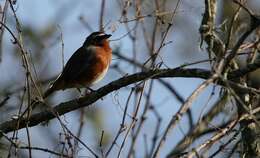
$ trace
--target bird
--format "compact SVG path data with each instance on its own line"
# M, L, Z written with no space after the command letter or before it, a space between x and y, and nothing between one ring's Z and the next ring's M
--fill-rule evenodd
M104 77L108 70L112 57L112 50L109 43L108 39L113 35L107 34L101 31L97 31L90 34L85 40L82 46L78 49L75 52L66 63L64 68L60 74L57 78L45 92L43 95L43 100L49 96L54 92L59 90L63 90L73 88L86 88L90 89L89 87L99 81Z

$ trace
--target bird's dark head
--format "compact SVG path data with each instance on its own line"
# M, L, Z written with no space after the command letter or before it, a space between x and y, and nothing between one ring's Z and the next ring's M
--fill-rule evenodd
M106 34L103 32L94 32L90 34L86 39L83 45L85 47L90 45L97 46L102 46L106 44L108 44L108 40L107 39L113 35L107 34Z

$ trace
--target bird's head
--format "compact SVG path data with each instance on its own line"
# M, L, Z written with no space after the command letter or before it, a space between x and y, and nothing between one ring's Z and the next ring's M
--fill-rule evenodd
M106 34L103 32L94 32L90 34L86 39L83 45L85 47L92 45L95 46L103 46L109 43L109 41L107 39L113 35L109 34Z

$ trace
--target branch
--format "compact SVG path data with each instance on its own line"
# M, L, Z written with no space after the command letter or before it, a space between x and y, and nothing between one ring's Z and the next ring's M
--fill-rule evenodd
M57 112L60 116L64 114L77 109L88 106L95 102L99 99L112 92L121 88L140 81L149 79L154 78L154 79L162 77L191 77L207 79L210 75L210 71L205 70L201 69L184 69L178 68L176 69L167 69L149 70L151 71L137 73L129 76L123 77L117 80L112 82L105 86L95 91L84 97L77 99L72 100L67 102L61 103L53 108L53 111ZM55 114L49 110L45 110L45 111L34 114L29 117L31 118L19 118L19 126L17 129L17 124L18 120L13 120L7 121L1 124L0 125L0 130L5 133L7 133L11 131L20 129L25 127L27 122L29 127L35 126L42 122L55 118ZM43 105L35 105L38 106L47 106L41 103Z
M215 82L214 81L218 78L218 74L215 73L208 79L198 86L187 99L185 102L178 111L175 115L173 115L165 130L161 139L160 139L158 144L156 148L154 153L153 158L155 158L159 157L159 152L162 148L166 141L167 137L168 137L171 130L176 127L176 126L180 121L182 117L187 111L191 106L196 97L210 84Z
M210 71L203 69L184 69L179 67L174 69L160 69L152 70L144 72L141 72L121 78L106 85L91 93L84 97L61 103L56 106L51 110L47 110L32 115L28 118L19 118L19 128L17 125L18 119L9 120L0 124L0 131L7 133L16 130L24 128L28 123L28 127L35 126L42 122L50 120L56 117L54 113L53 115L53 111L57 112L59 115L63 115L67 113L80 108L89 106L90 105L108 94L121 88L144 80L171 77L178 77L195 78L208 79L212 73ZM43 103L39 103L42 104L36 106L47 106ZM231 76L234 73L230 72Z
M187 158L191 158L196 156L196 153L198 153L204 149L209 147L214 144L220 139L227 135L228 132L234 128L237 123L238 120L235 120L231 122L230 123L226 128L222 129L217 133L209 139L204 142L204 143L200 145L196 148L192 150L192 151L188 153Z
M185 136L173 149L167 157L169 158L171 157L175 157L186 150L197 138L198 140L200 136L203 136L204 131L208 130L209 125L212 120L222 111L227 102L227 94L224 94L212 107L202 118L200 121L198 121L193 127L195 128L190 129L190 130ZM226 127L225 125L224 127Z
M237 70L233 71L232 75L230 75L230 78L233 78L234 75L234 77L238 77L241 76L239 77L245 76L243 75L250 73L248 72L252 72L256 70L260 67L260 58L258 59L254 62L255 63L249 64L247 66Z

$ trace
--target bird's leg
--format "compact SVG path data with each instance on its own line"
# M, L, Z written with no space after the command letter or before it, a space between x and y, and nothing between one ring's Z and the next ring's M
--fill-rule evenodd
M86 92L85 96L86 96L91 93L94 92L95 92L97 91L89 87L86 87ZM103 100L103 98L99 98L102 100Z
M87 87L85 88L91 92L95 92L95 90L89 87Z
M80 89L81 88L76 88L79 93L80 93L80 97L83 97L84 95L84 93L83 95Z
M76 88L79 93L81 94L81 92L80 88Z

